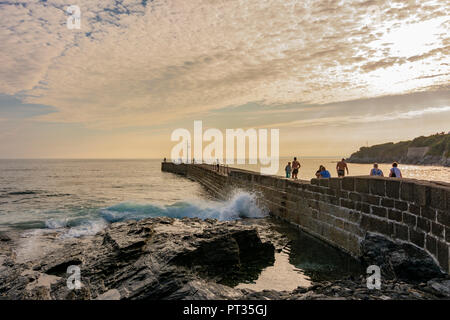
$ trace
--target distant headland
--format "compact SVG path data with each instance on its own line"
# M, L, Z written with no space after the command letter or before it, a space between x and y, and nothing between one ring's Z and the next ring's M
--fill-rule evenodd
M406 164L429 165L436 165L450 167L450 132L446 133L442 132L427 137L423 136L418 137L412 140L395 143L391 142L383 144L376 145L369 147L361 147L360 150L352 154L347 162L360 163L389 163L395 161Z

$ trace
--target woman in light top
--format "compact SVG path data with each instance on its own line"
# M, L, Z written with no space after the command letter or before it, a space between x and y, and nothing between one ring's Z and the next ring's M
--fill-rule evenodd
M402 178L402 175L400 169L398 167L397 161L392 164L392 169L391 167L389 177Z

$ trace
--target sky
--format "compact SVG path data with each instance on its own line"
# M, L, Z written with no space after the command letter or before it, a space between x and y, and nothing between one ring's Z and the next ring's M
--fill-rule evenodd
M267 128L280 129L280 156L348 156L362 146L411 139L418 136L450 131L450 2L434 0L257 0L32 0L16 1L0 0L0 158L168 158L175 143L170 140L171 133L179 127L193 131L193 120L202 120L205 128ZM66 10L72 4L81 9L81 29L71 29L66 26L70 15Z

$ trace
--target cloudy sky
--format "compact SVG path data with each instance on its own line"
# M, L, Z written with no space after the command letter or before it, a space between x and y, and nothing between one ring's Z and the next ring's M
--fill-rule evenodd
M128 158L169 156L171 147L170 134L176 128L192 129L194 120L203 120L204 127L227 128L280 128L281 155L316 156L347 156L362 145L403 140L450 129L450 2L435 0L158 0L5 0L0 2L0 158L47 157L70 158ZM71 4L81 8L81 29L67 29L67 9Z

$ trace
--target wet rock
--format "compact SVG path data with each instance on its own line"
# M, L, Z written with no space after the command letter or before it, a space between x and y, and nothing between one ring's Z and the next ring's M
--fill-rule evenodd
M230 285L238 284L242 277L247 277L253 268L259 271L265 267L273 264L275 247L270 242L262 243L257 232L254 228L253 230L239 230L229 232L223 235L219 235L211 240L203 242L202 245L194 250L189 250L175 257L172 261L176 265L189 267L199 273L207 275L208 277L216 279L216 281L226 283Z
M116 289L112 289L100 295L95 299L97 300L120 300L121 296L120 292Z
M187 300L205 300L218 299L225 300L242 299L242 292L238 290L222 285L201 279L195 279L197 280L190 281L185 284L177 290L167 297L167 299L174 300L178 300L182 299Z
M0 241L3 242L11 241L11 238L5 233L4 232L0 232Z
M444 276L440 269L434 261L431 256L424 251L408 243L396 243L381 236L368 234L362 243L362 261L368 265L376 265L380 267L383 278L392 279L397 279L413 281L422 281Z
M447 299L440 293L427 286L422 286L397 280L383 280L382 285L380 289L368 289L367 284L365 280L355 280L345 279L343 280L337 280L330 282L322 282L314 283L310 288L300 288L294 291L290 294L288 299L306 300L332 300L336 299L355 300L414 300ZM436 279L437 283L442 284L443 279Z
M242 292L218 282L239 281L240 277L247 274L247 267L259 274L262 268L273 263L275 248L271 243L263 242L254 226L230 222L219 222L215 220L155 218L143 220L115 223L97 235L76 239L49 237L44 233L36 235L38 242L52 248L52 242L57 241L58 245L47 254L23 263L15 263L0 272L0 296L12 299L179 299L187 298L206 299L231 299L235 297L242 296ZM81 289L68 289L67 282L73 275L66 272L70 266L77 266L80 271ZM258 230L265 229L262 225Z
M434 293L450 298L450 279L442 280L444 279L434 279L427 282L427 285Z
M289 292L270 290L265 290L257 292L250 290L247 289L244 293L244 294L241 299L250 300L285 300L289 298Z
M70 259L66 258L62 261L58 261L54 263L51 263L49 267L47 264L46 268L45 273L49 275L61 276L68 272L67 271L68 267L75 265L76 266L81 264L82 262L80 258L75 257L75 258ZM37 269L42 269L42 267L40 268L38 267Z
M194 299L301 300L344 300L450 299L450 278L441 276L430 278L430 274L437 273L435 267L421 253L376 237L366 239L364 243L365 263L376 264L382 266L382 284L380 290L368 289L365 275L343 279L315 282L310 287L300 287L292 291L237 289L232 286L244 278L256 278L263 268L273 263L274 253L285 246L288 239L273 231L267 220L222 222L216 220L153 218L144 220L115 223L97 235L74 239L68 239L44 232L35 234L33 238L15 237L10 241L0 243L0 299L72 299L76 300L103 299L111 300L124 299ZM33 254L27 259L28 249L21 253L22 248L17 241L22 239L30 243L38 243L47 249L38 255ZM69 289L67 283L73 275L67 273L68 266L77 266L80 270L80 289Z

